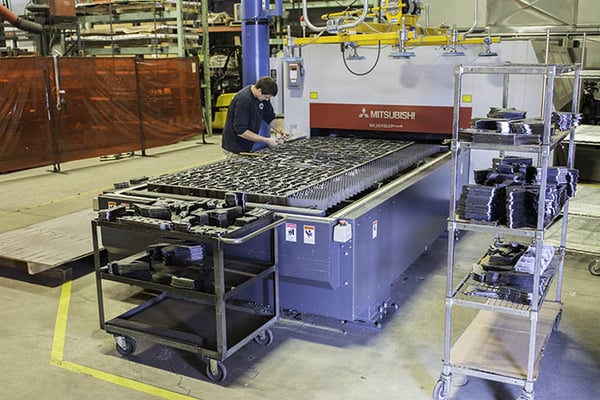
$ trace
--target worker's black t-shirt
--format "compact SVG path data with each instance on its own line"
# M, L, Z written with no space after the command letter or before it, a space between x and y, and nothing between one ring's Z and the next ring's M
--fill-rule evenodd
M259 101L252 93L251 86L246 86L234 96L229 106L225 126L222 135L222 148L232 153L251 152L254 142L238 137L247 130L258 134L263 120L268 124L276 118L275 114L270 101Z

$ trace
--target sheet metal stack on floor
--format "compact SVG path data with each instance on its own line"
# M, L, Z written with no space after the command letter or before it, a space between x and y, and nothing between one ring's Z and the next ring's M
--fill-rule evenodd
M458 218L505 224L511 228L531 228L537 225L538 196L540 187L541 173L540 168L532 166L533 160L529 158L509 156L493 159L493 167L485 170L474 170L475 184L463 186L457 209ZM574 196L578 177L578 171L564 167L548 167L545 198L544 221L545 226L549 225L560 212L567 199Z

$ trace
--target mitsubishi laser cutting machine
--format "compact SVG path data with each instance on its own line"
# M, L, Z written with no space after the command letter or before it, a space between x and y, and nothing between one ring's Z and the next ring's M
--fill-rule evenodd
M244 199L246 209L263 208L287 217L285 223L276 228L280 308L343 320L378 324L391 306L391 286L425 249L446 229L449 197L450 154L443 140L451 137L454 66L459 63L538 62L528 41L502 42L490 37L472 38L458 31L420 33L416 25L420 1L409 1L412 8L393 11L391 7L352 14L333 15L315 37L295 38L288 36L285 58L278 60L286 128L296 137L278 147L153 178L130 187L103 193L98 199L100 209L123 205L200 201L212 210L227 207L225 199L233 194ZM102 231L103 245L112 256L141 251L149 240L142 232L131 233L108 229ZM271 251L267 242L256 238L230 249L235 256L268 259ZM201 226L192 218L185 219L188 229L204 230L209 235L226 235L228 223L224 211ZM502 79L475 78L466 86L497 99L502 90ZM370 17L395 28L381 33L354 33ZM472 115L487 112L463 97L461 112L467 122ZM167 219L145 218L140 224L170 224ZM523 91L539 89L523 81ZM494 60L479 57L484 53L497 55ZM528 109L539 105L523 104Z

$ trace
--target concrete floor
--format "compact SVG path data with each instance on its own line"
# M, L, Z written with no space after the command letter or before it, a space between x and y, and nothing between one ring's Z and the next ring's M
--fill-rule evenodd
M198 356L139 340L137 352L128 360L116 352L114 338L98 328L95 277L90 271L91 261L88 257L70 264L78 276L69 283L59 285L26 276L15 268L0 267L0 349L2 356L0 371L0 398L5 399L190 399L214 400L291 399L305 400L356 399L411 400L430 399L432 389L441 372L444 331L444 297L446 277L446 238L442 236L402 276L393 286L394 300L400 307L380 329L306 316L281 320L274 328L274 343L266 348L252 342L225 361L228 371L228 379L221 384L210 383L204 375L204 364ZM148 151L148 157L135 157L112 161L86 160L62 164L62 173L51 173L47 167L0 175L2 194L0 201L1 233L91 207L92 200L100 191L133 177L158 175L221 158L219 136L207 139L212 145L195 140ZM600 279L589 274L586 267L593 258L589 255L569 254L566 262L563 292L564 311L559 330L549 338L536 387L536 399L551 400L571 399L596 400L600 395ZM517 398L520 387L469 377L467 384L452 387L451 399L504 400ZM105 297L109 316L118 314L143 301L147 295L128 285L105 282ZM491 238L483 234L464 233L458 242L459 270L465 273L489 244ZM473 315L472 309L455 314L454 337L466 326Z

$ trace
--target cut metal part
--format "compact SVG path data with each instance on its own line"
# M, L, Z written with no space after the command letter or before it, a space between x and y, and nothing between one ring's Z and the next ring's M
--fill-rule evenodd
M439 145L416 144L412 142L339 138L310 138L293 142L265 151L262 157L238 157L157 178L148 182L148 190L154 192L204 197L225 198L228 193L244 193L246 201L307 208L328 209L362 192L412 166L427 157L439 151Z

